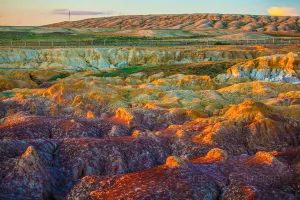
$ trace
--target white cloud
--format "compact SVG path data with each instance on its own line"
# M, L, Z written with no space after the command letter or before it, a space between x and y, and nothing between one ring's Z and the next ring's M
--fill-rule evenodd
M300 9L295 8L291 7L271 7L268 9L268 13L273 16L300 16Z
M113 11L70 11L73 17L75 15L79 16L96 15L110 15L114 13ZM52 14L61 15L69 15L69 10L65 9L56 9L52 11Z

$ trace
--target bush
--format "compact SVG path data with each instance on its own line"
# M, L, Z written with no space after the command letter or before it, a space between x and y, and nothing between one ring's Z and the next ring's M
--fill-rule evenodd
M55 81L60 78L62 79L68 77L69 75L65 73L60 73L58 74L53 76L47 81L53 82L51 81Z
M217 43L216 41L214 45L229 45L229 43L225 42L218 41Z

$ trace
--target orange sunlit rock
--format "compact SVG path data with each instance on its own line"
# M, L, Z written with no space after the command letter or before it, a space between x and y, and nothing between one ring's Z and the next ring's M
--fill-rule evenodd
M137 137L141 135L141 132L139 130L135 130L132 134L133 137Z
M177 136L180 137L184 137L185 135L184 131L180 130L177 130L176 133Z
M242 190L247 197L247 199L249 199L250 200L255 198L255 193L254 189L248 186L242 186Z
M187 168L188 166L189 161L188 163L188 161L179 157L174 156L170 156L166 159L166 163L165 165L169 167Z
M269 153L265 152L257 152L254 156L250 158L245 160L244 162L251 164L264 164L273 166L275 169L275 167L281 170L286 170L286 165L280 161L273 155Z
M124 108L120 108L116 110L115 114L116 115L112 118L108 120L113 121L120 123L126 124L129 125L133 117L131 113L130 113L128 109Z
M218 148L213 148L215 149L211 149L204 157L196 157L191 159L191 162L196 163L206 163L217 162L224 161L228 159L228 154L227 152L223 150Z
M196 142L204 144L212 144L216 141L214 141L215 137L217 137L218 132L222 129L222 124L220 123L215 123L215 124L207 126L203 129L201 133L193 138L193 141Z
M33 157L37 157L37 153L35 149L33 148L35 147L29 146L26 151L22 154L22 157L25 158L32 155Z
M224 116L231 118L233 118L237 120L242 119L240 120L255 118L259 119L260 118L270 115L272 111L272 108L269 107L264 104L259 102L255 102L252 100L246 100L246 101L242 103L237 106L233 106L226 112Z
M94 113L90 111L88 112L86 117L91 119L94 118L95 118Z

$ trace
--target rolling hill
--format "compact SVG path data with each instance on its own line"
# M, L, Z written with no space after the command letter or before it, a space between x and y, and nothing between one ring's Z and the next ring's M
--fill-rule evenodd
M276 31L285 32L300 32L300 17L283 17L269 16L226 14L174 14L170 15L142 15L120 16L109 17L93 18L76 21L68 21L47 25L44 27L54 27L77 28L108 28L128 30L138 29L149 30L190 30L217 30L221 29L225 30L263 32L272 32Z

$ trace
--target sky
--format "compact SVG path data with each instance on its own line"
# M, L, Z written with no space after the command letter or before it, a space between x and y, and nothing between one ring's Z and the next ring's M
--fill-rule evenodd
M68 11L70 10L72 14L71 20L78 20L87 18L102 17L120 15L130 15L163 14L174 14L197 13L210 13L233 14L273 15L287 15L300 16L300 0L221 0L150 0L146 1L140 0L0 0L0 26L35 26L64 21L68 21Z

